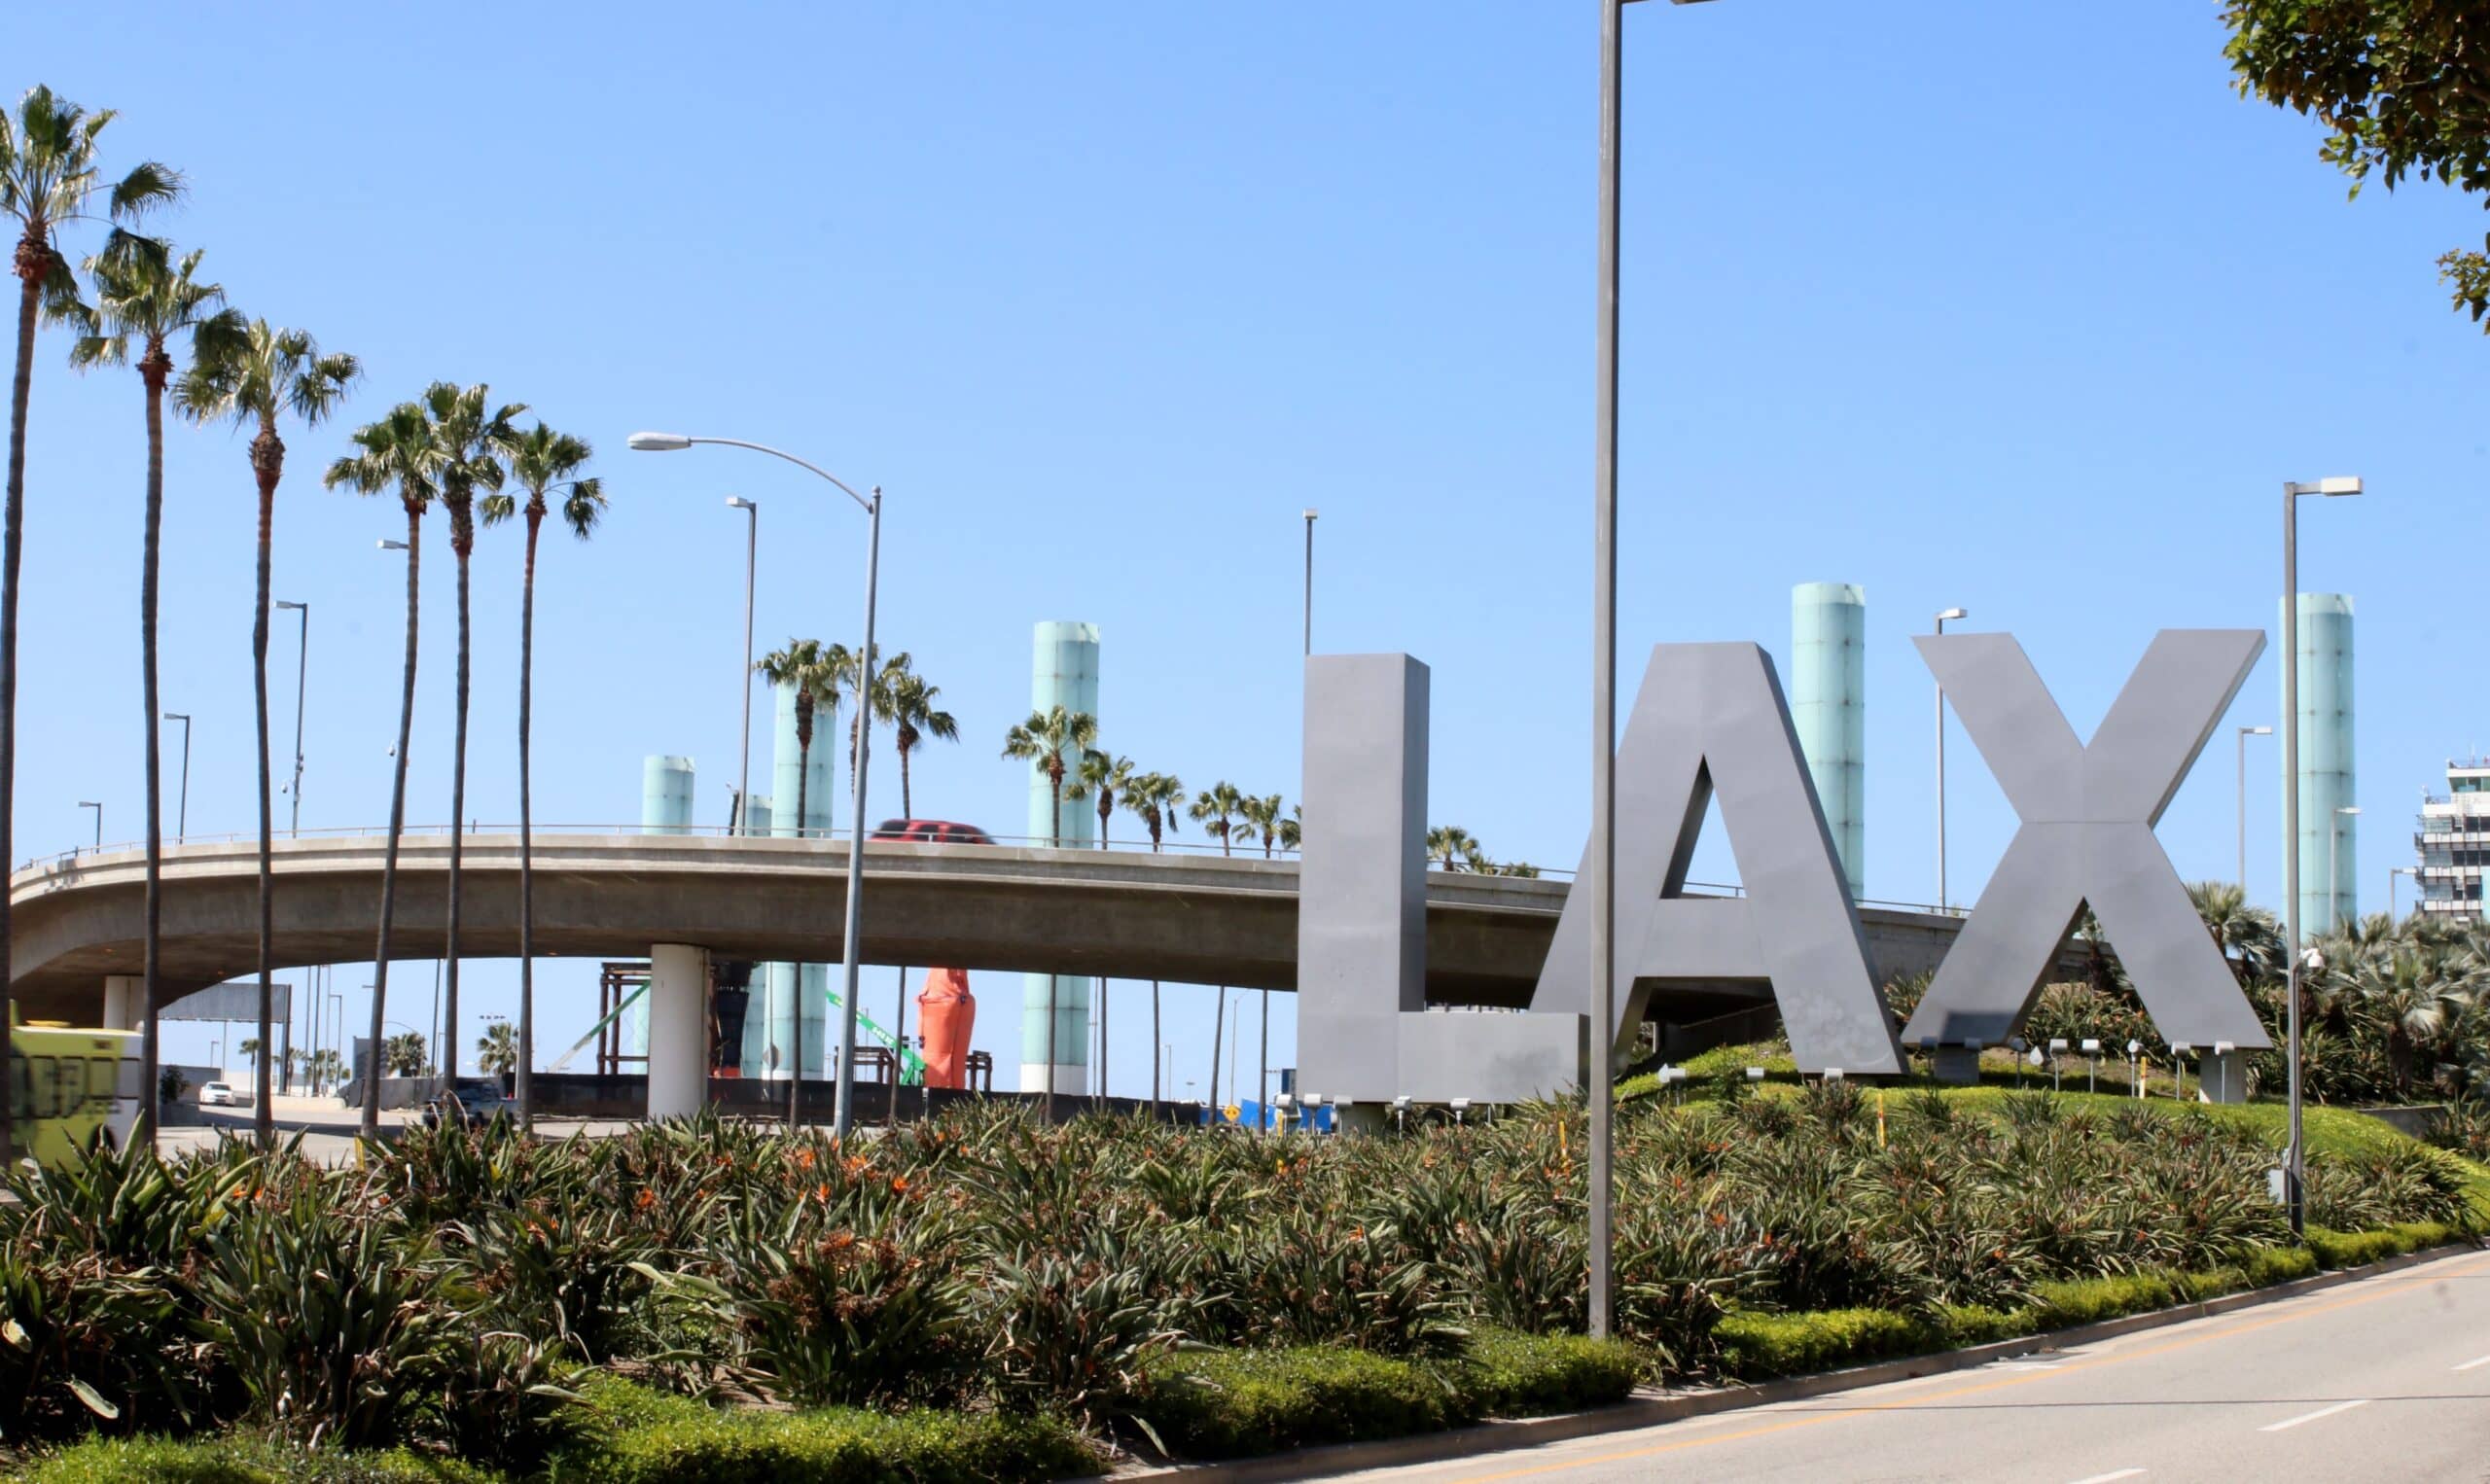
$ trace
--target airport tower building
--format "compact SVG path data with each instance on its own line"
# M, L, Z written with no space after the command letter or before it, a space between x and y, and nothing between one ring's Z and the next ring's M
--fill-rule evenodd
M1025 1092L1044 1091L1049 1084L1049 1005L1053 1012L1051 1085L1056 1092L1078 1095L1086 1091L1091 982L1086 976L1024 974L1020 1089ZM1099 638L1095 624L1048 620L1035 625L1031 698L1033 710L1043 714L1059 705L1069 712L1098 717ZM1059 843L1064 849L1096 845L1094 808L1085 800L1065 800L1058 815L1043 760L1032 760L1029 782L1028 834L1033 844ZM1066 751L1064 766L1076 774L1081 762L1077 751Z
M1864 892L1865 589L1845 583L1800 583L1793 589L1791 706L1792 721L1853 900Z
M2298 682L2296 728L2298 756L2298 853L2300 932L2310 938L2358 918L2357 865L2358 814L2342 812L2356 806L2353 599L2342 593L2298 593L2295 640Z
M2490 873L2490 759L2476 758L2447 764L2448 793L2444 795L2425 795L2415 838L2418 854L2419 912L2428 917L2475 922L2484 920L2484 873Z

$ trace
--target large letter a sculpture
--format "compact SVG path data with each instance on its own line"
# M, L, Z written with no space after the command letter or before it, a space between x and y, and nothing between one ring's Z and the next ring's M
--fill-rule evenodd
M1800 1070L1893 1075L1903 1070L1891 1020L1870 971L1866 940L1769 656L1751 642L1655 646L1617 758L1616 936L1617 1021L1605 1037L1613 1054L1623 1053L1653 986L1670 981L1769 981ZM1589 1010L1589 894L1570 893L1532 1002L1533 1011ZM1716 796L1746 893L1741 899L1686 899L1681 893L1707 808ZM1589 879L1592 864L1586 851L1577 882Z

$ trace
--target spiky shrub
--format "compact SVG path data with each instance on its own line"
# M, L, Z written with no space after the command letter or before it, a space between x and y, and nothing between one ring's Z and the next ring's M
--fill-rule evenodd
M0 1242L0 1438L14 1443L75 1435L95 1427L124 1431L142 1423L157 1431L183 1431L199 1421L207 1396L202 1357L179 1325L180 1296L154 1269L122 1267L92 1254L43 1254L22 1238Z
M818 1227L801 1220L769 1231L745 1228L711 1255L702 1277L749 1357L779 1396L801 1402L862 1404L943 1400L955 1394L968 1357L965 1346L971 1290L951 1252L917 1248L898 1237Z
M352 1447L382 1447L410 1435L453 1366L474 1362L472 1337L452 1302L425 1239L389 1222L338 1209L307 1190L285 1202L244 1207L211 1233L198 1284L211 1338L247 1397L246 1419L298 1440Z
M1037 1250L996 1259L989 1272L980 1320L991 1335L982 1357L1001 1399L1017 1411L1058 1410L1087 1426L1100 1426L1127 1413L1147 1385L1147 1361L1176 1345L1183 1331L1161 1324L1161 1302L1151 1293L1142 1265L1119 1260L1126 1254L1113 1233L1092 1232L1067 1252Z

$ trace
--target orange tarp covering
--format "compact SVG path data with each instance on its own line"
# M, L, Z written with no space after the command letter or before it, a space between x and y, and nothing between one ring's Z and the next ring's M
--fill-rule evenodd
M976 1012L976 1004L965 970L930 969L917 1002L926 1066L926 1086L956 1089L963 1087Z

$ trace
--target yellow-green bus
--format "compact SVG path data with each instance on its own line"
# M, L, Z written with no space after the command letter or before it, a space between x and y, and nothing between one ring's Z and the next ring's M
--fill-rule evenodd
M61 1167L99 1146L116 1148L130 1134L138 1111L138 1035L133 1032L80 1028L41 1021L13 1026L7 1082L14 1111L17 1152L47 1167Z

